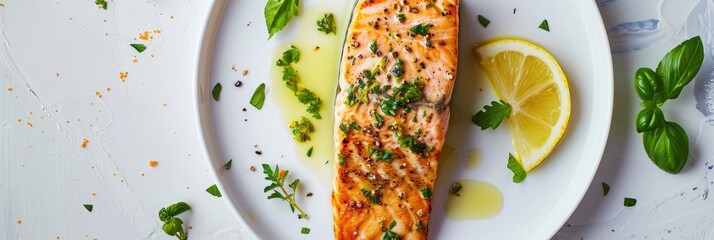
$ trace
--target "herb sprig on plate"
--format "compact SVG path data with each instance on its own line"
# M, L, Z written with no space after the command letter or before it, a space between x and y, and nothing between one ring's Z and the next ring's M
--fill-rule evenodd
M288 170L281 170L277 164L273 170L268 164L262 164L263 169L263 173L267 176L264 178L272 183L263 189L265 193L273 191L267 198L270 199L280 199L288 203L292 212L298 211L298 219L308 219L308 216L297 203L295 199L295 193L299 185L300 180L296 179L292 182L287 185L293 191L288 192L284 185L287 179L289 172Z
M285 27L293 17L298 16L299 12L299 0L268 0L264 10L264 14L269 35L269 39L271 38Z
M192 208L184 202L179 202L174 204L167 207L163 208L159 211L159 218L163 223L162 230L167 234L171 236L176 236L180 240L188 240L188 235L182 226L183 222L180 218L176 217Z

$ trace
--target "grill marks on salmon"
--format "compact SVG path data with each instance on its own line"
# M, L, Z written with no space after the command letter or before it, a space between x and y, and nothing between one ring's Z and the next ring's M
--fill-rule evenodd
M448 106L456 77L458 46L458 0L358 0L347 35L340 72L339 89L335 105L335 141L336 145L335 174L332 197L335 239L426 239L428 234L431 198L439 159L448 126L449 114Z

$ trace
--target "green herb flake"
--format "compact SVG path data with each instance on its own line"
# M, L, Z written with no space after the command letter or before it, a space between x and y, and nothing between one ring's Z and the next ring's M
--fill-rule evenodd
M498 102L492 100L491 105L484 106L484 110L478 112L472 116L472 122L478 126L483 130L490 128L495 129L499 126L504 119L510 116L512 110L509 104L502 100Z
M429 147L424 143L419 141L415 138L407 134L404 134L397 132L396 137L397 135L397 141L400 146L409 149L413 152L417 154L419 154L423 156L426 155L426 151Z
M316 23L318 27L318 31L324 32L325 34L329 34L331 33L336 34L336 28L335 24L334 15L331 13L327 14L326 13L322 19L317 21Z
M313 151L313 147L311 147L307 150L306 155L307 157L311 157Z
M478 15L477 18L479 23L485 28L490 24L490 20L485 17L481 15Z
M521 164L513 155L509 153L509 157L507 166L514 174L513 178L512 179L514 183L519 183L523 181L526 178L527 174L523 168Z
M130 46L134 48L137 52L141 53L146 50L146 46L143 44L130 44Z
M108 5L108 1L107 3L106 0L95 0L95 4L103 9L105 9L106 10Z
M294 139L299 142L305 142L311 140L310 134L314 133L315 129L314 126L310 120L304 117L301 117L301 119L296 121L291 122L289 126L293 135Z
M458 182L452 183L451 194L458 196L462 196L458 193L462 190L462 185Z
M250 100L250 104L259 110L263 107L266 96L265 93L265 83L261 83L256 89L253 94Z
M539 28L548 32L550 32L548 21L545 19L540 23Z
M300 103L307 105L307 107L306 111L312 115L315 119L321 119L320 110L322 106L322 102L320 98L316 96L317 95L307 89L300 89L302 90L298 91L296 95Z
M222 90L222 86L220 82L219 81L214 87L212 91L212 96L215 101L219 101Z
M423 198L425 199L429 199L433 194L433 192L427 187L423 187L425 188L421 189L421 193Z
M216 184L214 184L206 189L205 191L212 195L216 197L222 197L222 195Z
M346 156L342 154L338 154L338 163L340 166L344 166L346 163Z
M418 34L424 36L425 36L428 34L428 30L433 26L430 24L421 23L421 24L416 25L410 29L410 34Z
M167 235L172 236L176 236L180 240L187 240L188 236L182 226L183 222L180 218L177 217L178 215L187 211L191 209L189 205L184 202L178 202L167 207L160 209L159 214L159 219L163 222L162 229Z
M306 227L302 227L301 232L301 234L309 234L311 230L311 229Z
M607 183L603 182L602 182L603 194L603 196L607 196L607 194L608 194L610 190L610 187Z
M376 54L377 52L377 42L378 41L375 40L371 41L371 42L369 46L371 52Z
M232 159L231 159L226 163L224 165L224 169L226 170L230 170L232 167Z
M632 207L636 205L637 201L637 199L631 198L624 198L624 206L627 207Z
M268 164L262 164L263 172L266 175L265 180L269 181L271 184L264 188L264 193L273 192L266 199L279 199L283 201L288 203L290 208L293 213L298 209L298 219L308 219L308 216L297 203L294 197L297 188L298 188L300 180L296 179L291 183L287 186L293 191L289 192L284 186L285 182L289 174L289 170L281 170L277 164L273 170Z
M92 212L93 210L93 205L91 204L85 204L83 205L84 207L88 212Z
M396 225L397 224L396 220L393 220L389 225L381 239L384 240L401 240L401 239L397 233L392 231L392 230Z
M282 57L276 61L276 66L285 67L285 66L289 66L290 64L299 62L300 58L300 51L296 47L291 45L289 49L282 53Z
M264 9L264 14L266 22L267 29L269 34L269 39L272 38L275 34L283 29L293 17L298 16L299 12L299 0L268 0Z
M403 23L406 19L405 15L400 13L401 14L397 14L396 16L397 20L401 23Z
M424 228L423 224L421 220L417 220L415 224L415 228L417 232L424 232L425 229Z
M360 191L361 191L362 195L368 199L371 202L375 204L380 204L380 196L378 192L377 191L373 191L362 188Z

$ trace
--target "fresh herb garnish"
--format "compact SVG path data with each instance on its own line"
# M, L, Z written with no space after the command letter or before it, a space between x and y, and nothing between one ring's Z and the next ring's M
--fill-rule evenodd
M307 157L311 157L313 151L313 147L311 147L307 150L306 155Z
M91 204L85 204L83 205L84 207L88 212L92 212L93 210L93 205Z
M418 34L424 36L428 35L428 31L432 26L433 25L429 24L422 23L415 26L410 29L410 34Z
M421 193L423 198L425 199L429 199L433 194L433 192L427 187L423 187L425 188L421 189Z
M424 228L423 224L421 220L417 220L416 224L415 222L415 227L417 232L424 232L425 229Z
M389 163L391 163L393 159L393 152L390 150L384 150L377 148L368 147L368 153L369 157L370 157L374 156L376 161L383 161Z
M462 190L462 185L460 183L456 182L452 184L451 193L452 194L458 196L462 196L458 193Z
M104 0L95 0L95 4L106 10L108 5L108 3Z
M215 101L219 101L221 92L222 92L222 86L220 82L214 86L214 87L212 91L212 96Z
M293 17L299 15L299 4L300 0L268 0L266 5L264 9L264 14L269 35L269 40L275 34L283 29Z
M376 190L368 190L363 188L360 190L363 196L367 198L370 202L377 204L381 204L380 198L381 194Z
M329 34L331 33L336 34L336 28L333 13L328 13L330 14L325 14L323 18L322 19L317 21L316 23L318 27L318 31L324 32L325 34Z
M605 196L609 193L610 189L610 187L607 183L603 182L602 181L603 195L604 196Z
M314 93L307 89L303 89L296 93L296 95L299 101L300 102L307 105L307 109L306 111L312 115L315 119L321 119L319 112L322 106L322 102L320 98L315 95Z
M384 240L401 240L401 239L398 234L390 230L393 229L396 225L397 224L396 220L393 220L389 225L381 239Z
M375 121L379 124L383 124L384 122L384 120L382 116L381 116L376 110L373 114Z
M232 159L231 159L226 163L224 165L224 169L226 170L230 170L232 166Z
M290 64L299 62L300 58L300 53L298 49L294 46L291 45L289 49L284 52L283 53L281 58L277 60L276 65L281 67L290 66Z
M397 14L396 17L399 22L403 23L406 19L405 15L400 13L401 14Z
M146 50L146 46L143 44L130 44L130 46L134 48L137 52L141 53Z
M624 206L627 207L632 207L636 205L637 201L637 199L631 198L624 198Z
M507 166L514 174L513 178L512 179L514 183L519 183L523 181L526 178L527 174L520 163L513 155L509 153L509 157Z
M311 230L311 229L306 227L302 227L301 232L301 234L309 234Z
M394 89L392 95L383 100L380 104L382 111L387 115L391 116L395 116L397 108L406 108L408 103L414 102L419 100L423 98L423 92L422 94L423 85L422 87L417 78L411 83L405 83L398 87Z
M250 104L259 110L263 107L266 95L265 94L265 83L261 83L256 89L253 94L250 100Z
M212 195L216 197L222 197L222 195L216 184L214 184L206 189L205 191Z
M399 132L396 133L398 144L402 147L410 149L413 153L419 154L423 156L427 154L426 153L428 146L424 143L419 141L415 138L407 134L403 134Z
M263 173L267 176L264 178L272 183L263 189L265 193L272 191L274 191L266 198L271 199L280 199L288 203L293 214L297 208L298 212L298 219L308 219L308 215L302 210L295 200L294 196L300 180L296 179L291 183L287 186L293 191L289 194L284 185L290 171L286 170L280 170L278 165L276 165L274 170L267 164L262 164L263 169Z
M672 174L678 173L685 167L689 154L689 139L685 130L678 123L666 121L664 114L660 108L667 100L678 98L683 88L692 81L702 66L704 55L702 39L698 36L685 41L666 54L657 66L656 71L648 68L641 68L635 73L634 86L637 94L642 101L641 105L644 109L637 115L636 124L637 133L643 133L643 144L646 152L651 161L661 169Z
M490 128L495 129L499 126L504 119L510 116L512 110L509 104L502 100L498 101L492 101L490 106L488 105L484 106L484 110L478 112L472 116L472 122L478 126L483 130Z
M346 163L346 156L342 154L338 154L338 163L340 166L344 166Z
M295 140L299 142L304 142L310 140L310 133L312 133L315 131L314 126L308 118L302 117L299 121L295 121L291 122L289 126L291 130Z
M191 209L189 205L183 202L179 202L170 206L163 208L159 211L159 218L163 223L162 230L167 234L171 236L176 236L180 240L187 240L188 236L182 227L183 221L179 218L177 216Z
M545 19L540 23L539 28L548 32L550 31L548 21Z
M395 62L395 63L390 70L390 71L394 77L399 78L404 74L404 63L401 59L397 59Z
M370 42L369 48L371 52L376 54L377 52L377 42L378 41L374 40Z
M490 20L485 17L481 15L478 15L477 18L479 23L485 28L490 24Z

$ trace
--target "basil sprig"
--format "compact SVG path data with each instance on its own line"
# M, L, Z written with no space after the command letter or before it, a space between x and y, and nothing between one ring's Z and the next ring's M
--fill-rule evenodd
M664 56L655 70L648 68L641 68L635 73L634 86L637 94L642 101L641 105L643 109L637 114L636 127L638 133L643 133L643 142L646 153L653 163L666 172L674 174L679 173L686 164L689 153L689 140L686 132L679 124L665 120L664 112L660 108L667 100L679 97L683 88L694 79L702 66L704 54L701 38L697 36L683 42Z

